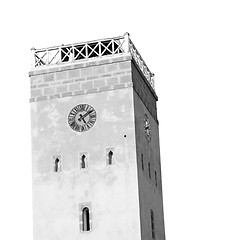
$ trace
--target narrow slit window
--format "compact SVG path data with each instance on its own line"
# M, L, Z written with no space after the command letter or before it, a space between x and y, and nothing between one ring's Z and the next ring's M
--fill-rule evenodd
M113 163L113 151L110 150L107 155L107 163L108 165L112 165Z
M155 170L155 184L157 187L157 172Z
M154 214L153 210L150 211L151 217L151 226L152 238L155 239L155 227L154 218Z
M82 211L82 231L90 231L90 216L89 209L88 207L84 207Z
M62 170L61 167L61 156L53 156L54 162L54 172L60 172Z
M88 153L86 152L82 152L80 153L79 154L79 167L80 169L84 169L87 168L88 162Z
M148 162L148 169L149 177L151 180L151 169L150 162Z
M141 161L142 169L144 172L144 157L142 153L141 154Z
M81 157L81 167L82 169L86 168L86 155L83 154Z

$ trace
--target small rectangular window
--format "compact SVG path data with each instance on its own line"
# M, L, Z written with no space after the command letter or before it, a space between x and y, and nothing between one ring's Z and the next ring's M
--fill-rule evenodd
M61 160L62 162L61 155L54 155L56 156L52 156L53 160L53 171L56 172L61 172L62 170L62 164Z
M151 226L152 238L155 239L155 227L154 218L154 214L153 210L150 210L151 218Z
M144 157L142 152L141 154L141 161L142 169L144 172Z
M151 180L151 169L150 162L148 162L148 167L149 177Z

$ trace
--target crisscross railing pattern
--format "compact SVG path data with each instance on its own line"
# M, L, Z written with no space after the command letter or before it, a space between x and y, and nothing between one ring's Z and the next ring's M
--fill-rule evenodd
M154 90L154 74L150 72L150 71L145 62L136 48L130 39L129 40L129 50L131 54L141 70L144 75Z
M99 40L79 43L75 44L64 45L40 49L33 49L34 67L57 64L61 63L74 62L80 60L87 59L109 55L114 55L129 52L132 56L146 78L154 90L154 75L155 74L151 73L143 59L130 39L128 32L125 35L118 37Z
M78 60L87 59L95 57L99 57L107 55L112 55L122 53L124 52L123 47L124 37L118 37L118 38L99 40L90 42L75 44L65 45L36 50L34 48L34 55L35 63L34 67L46 65L62 63L67 62L72 62Z

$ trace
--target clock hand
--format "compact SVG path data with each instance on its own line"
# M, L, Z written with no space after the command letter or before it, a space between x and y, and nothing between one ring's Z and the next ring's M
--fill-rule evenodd
M87 112L83 115L80 114L80 118L77 120L81 121L83 119L89 114L93 112L93 110L89 110L91 111Z
M82 119L85 124L86 124L86 122L84 118Z
M90 111L84 114L83 117L85 117L94 111L92 110L90 110Z
M78 119L80 122L82 119L85 124L86 122L84 118L84 115L80 115L82 114L78 115L81 117Z

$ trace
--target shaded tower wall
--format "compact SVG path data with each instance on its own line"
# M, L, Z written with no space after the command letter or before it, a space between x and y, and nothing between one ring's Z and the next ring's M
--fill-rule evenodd
M151 221L151 210L154 214L154 234L156 240L164 240L165 238L164 220L163 209L162 190L161 175L160 154L159 133L156 102L158 99L155 92L147 81L134 61L132 63L132 75L134 90L134 107L135 129L137 162L139 195L139 203L141 227L141 233L142 239L153 239ZM147 114L150 124L151 132L151 140L146 136L146 132L144 124L145 118Z

